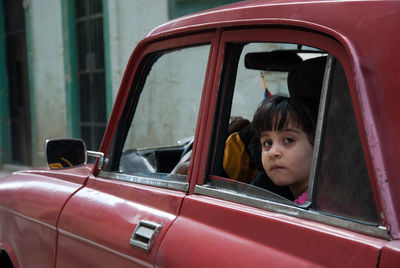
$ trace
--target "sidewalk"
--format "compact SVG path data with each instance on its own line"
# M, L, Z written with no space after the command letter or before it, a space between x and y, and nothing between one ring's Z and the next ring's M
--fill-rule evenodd
M11 174L12 172L1 170L0 171L0 179L1 179Z
M11 174L15 171L26 169L31 169L32 167L16 165L5 164L7 165L3 165L2 169L0 169L0 179L1 179Z

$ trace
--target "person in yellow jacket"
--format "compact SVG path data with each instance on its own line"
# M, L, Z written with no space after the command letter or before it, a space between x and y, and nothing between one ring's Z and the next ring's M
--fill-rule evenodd
M240 117L236 117L231 120L229 128L230 135L225 143L223 162L223 168L229 178L243 182L250 183L260 169L260 163L256 163L256 156L259 151L257 150L258 146L258 140L254 139L249 121Z

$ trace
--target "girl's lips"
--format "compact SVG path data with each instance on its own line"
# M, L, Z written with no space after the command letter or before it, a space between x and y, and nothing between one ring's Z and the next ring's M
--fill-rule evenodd
M270 169L271 171L280 169L284 169L284 167L279 165L272 165Z

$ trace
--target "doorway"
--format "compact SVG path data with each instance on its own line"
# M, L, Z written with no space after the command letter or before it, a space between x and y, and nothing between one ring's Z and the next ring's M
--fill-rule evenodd
M3 0L2 5L4 16L4 31L6 54L6 65L8 84L9 124L11 136L11 160L12 164L25 165L32 165L32 159L31 123L30 114L30 91L29 86L28 63L25 24L25 17L22 0Z
M98 150L106 127L107 114L106 109L105 72L104 63L104 50L103 27L103 9L101 0L75 0L75 7L76 42L77 48L77 60L78 64L77 69L80 116L80 129L81 137L84 139L89 150Z

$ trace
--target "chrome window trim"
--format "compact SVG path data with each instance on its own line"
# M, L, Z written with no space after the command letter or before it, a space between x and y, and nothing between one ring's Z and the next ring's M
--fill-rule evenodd
M106 161L105 162L105 157L103 152L93 151L87 150L86 157L86 159L88 155L89 156L94 157L99 159L98 166L99 169L102 169L103 165Z
M128 182L136 183L137 184L146 185L173 190L181 191L183 192L187 192L189 188L189 184L186 180L186 176L175 175L171 175L167 175L167 178L160 178L148 177L137 175L131 175L112 172L104 171L100 171L99 176L105 178ZM170 176L169 180L168 176Z
M195 194L212 197L241 204L247 205L269 211L304 219L326 224L373 236L390 240L392 240L385 226L375 226L331 216L299 206L294 203L290 204L281 203L270 200L263 199L262 197L250 196L240 192L238 192L233 189L227 189L211 185L196 185L194 191ZM215 182L215 180L211 179L211 183ZM236 184L234 180L232 184Z
M312 202L314 194L315 187L315 183L319 165L322 148L323 140L323 131L325 127L326 123L327 110L328 106L328 91L331 86L332 80L332 72L334 61L333 57L330 53L327 57L324 76L320 99L318 114L314 144L310 174L309 183L308 185L306 206L310 206Z

